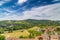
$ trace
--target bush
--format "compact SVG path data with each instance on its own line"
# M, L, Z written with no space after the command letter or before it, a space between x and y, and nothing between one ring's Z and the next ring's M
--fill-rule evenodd
M0 40L5 40L5 36L0 35Z
M26 36L21 36L18 38L29 38Z
M23 36L18 37L21 38L23 38Z
M31 34L27 37L31 38L34 38L34 34L29 33Z

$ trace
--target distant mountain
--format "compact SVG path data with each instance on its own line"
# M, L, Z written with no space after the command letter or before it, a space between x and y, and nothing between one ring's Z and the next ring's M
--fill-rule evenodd
M26 24L24 25L28 24L26 25L30 24L36 26L40 25L44 25L47 26L45 25L51 26L55 25L56 26L60 26L60 21L56 21L48 20L38 20L32 19L28 19L26 20L20 20L18 21L14 20L10 20L0 21L0 26L2 24ZM9 22L10 22L11 23L9 23Z
M56 21L48 20L38 20L31 19L27 20L24 21L31 23L32 23L36 25L36 24L39 25L37 24L46 25L50 26L54 25L58 25L59 26L60 25L60 21Z

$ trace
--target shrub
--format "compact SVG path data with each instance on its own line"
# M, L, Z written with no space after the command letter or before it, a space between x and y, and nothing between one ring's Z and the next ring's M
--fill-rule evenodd
M0 35L0 40L5 40L5 36Z

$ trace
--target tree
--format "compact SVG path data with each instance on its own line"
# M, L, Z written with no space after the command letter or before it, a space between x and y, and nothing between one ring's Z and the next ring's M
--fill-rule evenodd
M42 34L42 32L40 32L33 30L28 30L29 34L30 33L29 37L32 38L33 38Z
M13 28L11 27L9 28L8 29L9 34L10 33L13 32Z
M0 34L3 34L4 32L4 30L1 26L0 28Z
M29 38L26 36L21 36L18 38Z
M0 35L0 40L5 40L5 36Z
M30 33L31 34L27 37L31 38L34 38L34 34Z

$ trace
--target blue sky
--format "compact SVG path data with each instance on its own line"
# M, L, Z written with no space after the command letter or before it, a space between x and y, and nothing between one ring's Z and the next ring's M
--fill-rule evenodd
M0 0L0 20L18 20L31 19L38 19L38 20L42 19L55 20L60 20L60 0Z

